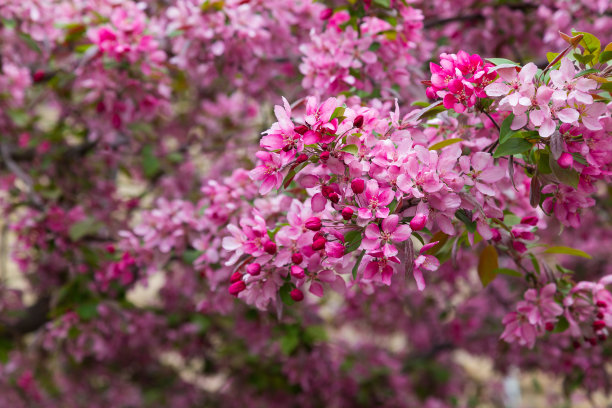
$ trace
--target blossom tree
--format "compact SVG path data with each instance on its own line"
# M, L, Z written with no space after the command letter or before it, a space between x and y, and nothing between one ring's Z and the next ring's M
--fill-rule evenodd
M0 311L0 407L374 406L430 407L510 406L511 394L498 392L514 366L526 373L535 369L562 380L563 390L549 391L548 399L558 402L609 392L609 332L612 328L611 190L612 162L612 15L607 1L339 0L186 0L145 2L109 0L7 0L0 7L0 203L2 209ZM490 360L496 374L484 380L472 378L462 359L465 354Z

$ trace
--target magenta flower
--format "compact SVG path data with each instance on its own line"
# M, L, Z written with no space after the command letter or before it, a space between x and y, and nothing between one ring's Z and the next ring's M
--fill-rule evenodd
M295 131L295 126L291 119L291 108L287 100L283 96L283 107L276 105L274 111L278 122L274 123L271 127L261 139L260 146L270 151L281 150L287 151L295 149L299 152L303 150L303 146L304 144L301 139L301 135Z
M459 161L461 167L465 175L464 177L466 185L473 186L483 194L490 196L495 196L496 192L490 185L496 183L504 177L505 171L502 167L496 166L490 153L482 152L477 152L470 157L466 156L462 156Z
M359 218L368 220L374 218L386 218L389 214L389 208L385 207L393 201L394 194L391 189L380 189L377 181L372 179L367 181L365 190L361 197L365 203L358 210L358 214Z
M364 279L376 281L379 281L386 285L390 285L392 276L394 271L392 266L388 264L391 262L399 264L400 260L396 256L386 257L381 251L368 254L374 258L366 265L364 272Z
M414 261L413 276L416 282L418 290L422 292L426 286L423 275L423 269L429 271L434 271L438 269L440 265L439 260L434 256L426 254L425 253L439 242L437 241L426 244L420 250L420 254Z
M265 195L274 189L278 189L282 185L283 177L280 170L281 170L284 164L286 164L289 158L289 154L283 151L279 154L261 151L256 153L256 156L262 163L249 172L249 177L255 181L263 180L259 190L260 194Z
M374 223L368 225L365 230L365 239L362 240L361 248L371 251L381 248L383 253L387 258L398 254L398 250L391 242L401 242L409 239L412 229L407 225L403 224L399 224L399 217L397 214L393 214L383 220L380 228Z

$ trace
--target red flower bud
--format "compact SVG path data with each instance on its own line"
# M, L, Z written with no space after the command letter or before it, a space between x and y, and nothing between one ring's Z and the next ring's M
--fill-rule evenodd
M276 253L277 249L277 247L275 243L271 241L269 241L264 244L264 248L265 252L271 255L273 255Z
M356 194L358 194L362 193L365 189L365 181L362 179L356 178L358 179L354 179L351 183L351 187L352 191Z
M291 298L295 301L298 302L302 301L304 299L304 295L302 291L300 289L294 288L290 293Z
M557 161L558 165L562 168L566 169L572 167L573 163L573 156L569 153L565 152L561 154L561 155Z
M316 240L315 240L312 245L312 249L315 251L317 251L325 248L326 241L324 238L320 238Z
M296 158L296 162L299 164L304 162L308 160L308 156L305 154L301 154Z
M233 283L237 282L242 280L242 274L239 272L234 272L231 276L230 278L230 282Z
M597 320L593 322L593 329L596 331L598 331L606 327L606 325L605 321L601 320Z
M318 231L321 229L322 225L320 218L316 217L311 217L306 220L305 225L306 228L312 231Z
M326 8L320 12L319 18L322 20L327 20L331 17L333 13L333 9L331 8Z
M502 238L500 233L498 229L492 228L491 227L492 239L494 242L498 242L501 241Z
M554 323L550 322L547 322L545 325L545 329L548 331L553 331L555 326Z
M335 204L339 203L340 197L337 193L334 192L330 194L328 198Z
M334 190L329 186L322 186L321 192L324 197L328 198L330 194L334 192Z
M359 115L354 119L353 124L353 126L356 128L360 128L362 127L364 122L364 118L363 115Z
M520 222L521 224L530 225L534 226L537 225L539 219L535 216L526 216L528 217L523 217Z
M410 228L414 231L418 231L422 230L425 226L427 222L427 215L423 214L418 214L409 222Z
M301 264L303 260L303 255L300 253L293 253L291 259L294 264Z
M300 125L296 127L295 126L294 131L297 133L301 135L303 135L309 130L307 126L303 125Z
M597 301L596 304L597 307L601 308L605 308L607 307L607 303L603 301Z
M329 159L330 155L329 151L323 151L320 155L320 159L323 161L327 161Z
M349 207L345 207L342 211L341 213L344 220L350 220L352 217L354 213L354 211Z
M253 276L256 276L260 274L261 270L261 265L258 263L252 263L248 265L246 269L247 273Z
M292 265L294 266L291 266L291 275L294 277L298 279L301 279L305 277L305 273L303 269L300 267L296 265Z
M45 77L45 72L41 70L36 70L38 71L34 72L32 78L34 82L41 82Z
M240 280L241 281L236 282L231 285L230 286L228 291L232 296L236 296L237 297L239 293L246 289L246 285L244 281Z
M322 238L325 239L325 235L321 232L317 232L313 237L313 242L317 240L318 239Z
M291 145L285 145L282 149L283 151L288 152L292 150L293 148L293 146Z

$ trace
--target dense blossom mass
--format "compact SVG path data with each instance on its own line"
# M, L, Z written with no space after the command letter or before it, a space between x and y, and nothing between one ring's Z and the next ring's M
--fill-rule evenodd
M437 407L508 406L514 395L500 392L515 370L537 370L562 380L563 390L539 389L550 402L571 404L612 387L606 359L612 349L612 218L612 10L607 1L355 0L188 0L143 2L108 0L7 0L0 5L0 205L3 215L0 249L0 407L217 407ZM463 359L467 354L492 360L494 374L485 379L471 374Z

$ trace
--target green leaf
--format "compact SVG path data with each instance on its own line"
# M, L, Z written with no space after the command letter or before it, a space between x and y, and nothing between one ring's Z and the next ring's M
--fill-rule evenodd
M351 154L355 156L357 156L359 152L359 150L358 146L354 144L349 144L351 145L347 145L342 148L341 151L350 153Z
M589 54L583 55L576 53L573 54L573 55L576 60L582 64L586 65L590 65L592 60L594 59L594 55L593 54Z
M309 326L304 329L304 341L308 344L314 344L318 342L325 341L327 340L327 334L324 326L320 325L312 325L314 326Z
M496 274L502 274L510 276L522 278L523 276L524 275L515 270L507 268L498 268L493 271Z
M283 303L289 306L293 305L296 302L291 298L290 293L294 286L288 283L285 283L279 290L279 294L281 299Z
M584 70L579 73L575 75L575 78L581 77L592 73L596 73L600 71L599 70L592 68Z
M358 257L354 266L352 270L352 274L353 280L355 280L357 276L358 269L362 260L363 256L364 256L366 251L364 250L362 250L362 251Z
M296 328L290 327L286 334L280 338L280 347L282 352L286 355L290 355L299 345L299 333Z
M552 154L549 158L549 164L553 174L563 184L577 188L578 186L580 176L579 173L574 170L570 169L565 169L559 166L556 160L553 159Z
M592 257L587 253L581 250L569 247L563 246L551 246L546 249L543 253L559 254L563 254L581 257L591 259Z
M519 63L512 61L508 59L500 58L486 58L486 60L492 63L497 66L498 65L505 64L520 65Z
M601 63L605 63L611 60L612 60L612 51L603 51L605 52L601 52L599 56L599 62Z
M507 118L505 118L501 125L500 129L499 138L499 143L502 144L506 142L515 131L512 131L510 128L513 121L515 117L515 115L511 113Z
M76 311L79 316L82 320L88 321L98 316L97 305L98 307L98 302L88 302L77 306Z
M563 332L569 328L569 323L565 317L564 316L560 316L559 320L555 326L554 330L553 331L554 333L558 333Z
M346 245L345 254L352 252L359 248L361 244L363 236L363 232L360 230L353 230L345 234L345 243Z
M496 158L504 156L508 156L522 153L528 150L532 147L532 144L525 140L521 138L510 138L504 143L499 145L495 151L492 157Z
M553 61L560 53L548 52L546 55L547 59L549 63Z
M142 166L144 174L147 178L151 178L157 174L161 167L160 162L154 153L154 149L152 145L145 145L142 150Z
M182 258L185 263L189 264L193 264L195 260L201 256L204 252L205 251L191 250L185 250L182 255Z
M86 236L94 234L102 227L102 223L101 223L93 218L89 217L71 225L68 232L69 236L72 241L77 241Z
M171 38L176 37L183 34L185 32L182 30L178 30L178 29L173 31L168 34L167 33L167 37Z
M342 107L337 107L332 114L331 118L330 116L330 121L331 121L336 118L338 118L344 115L345 109L345 107L340 106Z
M573 32L574 35L579 34L583 34L583 37L579 44L585 49L585 53L592 54L596 56L598 55L601 49L601 43L599 39L592 34L585 32Z
M452 139L447 139L437 143L428 148L430 149L428 150L438 150L462 141L465 139L457 138L450 138Z
M374 0L374 3L379 6L382 7L386 8L390 8L390 0Z
M476 230L476 222L472 221L472 219L470 215L469 216L465 209L460 209L455 212L455 214L456 218L463 222L466 226L467 230L471 233L474 233Z
M478 274L483 285L485 287L494 280L497 275L496 270L499 269L498 260L498 255L496 250L494 246L490 245L483 249L481 253L479 259L478 268Z
M31 49L36 52L40 54L42 52L38 44L35 40L33 40L31 36L25 33L21 32L18 35L28 46Z

